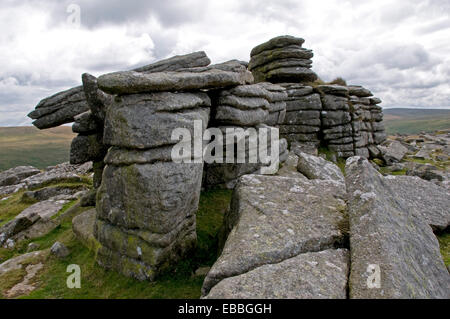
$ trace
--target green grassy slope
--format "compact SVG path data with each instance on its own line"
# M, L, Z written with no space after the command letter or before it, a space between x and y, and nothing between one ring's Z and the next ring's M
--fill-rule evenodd
M31 127L0 127L0 170L4 170L10 168L22 165L31 165L41 169L51 165L55 165L69 160L69 154L70 144L75 135L71 130L71 126L63 126L51 129L41 130Z
M385 126L388 134L393 134L397 133L406 134L416 134L422 131L429 132L445 129L450 129L450 110L446 109L414 109L395 108L391 109L383 109Z
M49 249L56 240L65 244L71 251L70 255L62 259L50 256L42 261L44 266L35 279L38 288L30 294L20 298L40 299L81 298L91 299L96 298L168 298L191 299L200 297L202 284L205 276L194 277L192 275L198 267L211 266L217 258L218 248L218 237L224 214L229 205L232 192L228 190L210 190L201 193L199 208L197 212L197 235L198 239L197 248L188 256L182 260L154 282L142 282L124 276L114 271L105 270L96 263L96 252L83 246L73 234L71 220L63 219L58 227L48 234L42 237L17 244L15 248L11 250L0 247L0 259L5 260L25 253L30 242L39 244L39 249L44 250ZM21 199L23 192L18 192L0 203L0 219L10 219L32 203L23 203ZM21 282L26 273L23 269L15 273L11 272L7 275L0 275L0 299L5 298L5 292L17 283ZM68 274L66 267L71 264L78 264L81 269L81 289L68 289L66 283ZM73 215L77 214L88 209L79 207L70 203L74 210Z

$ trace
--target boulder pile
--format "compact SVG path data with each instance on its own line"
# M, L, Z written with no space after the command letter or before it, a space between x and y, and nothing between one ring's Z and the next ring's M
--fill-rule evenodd
M319 145L327 146L341 158L361 154L367 157L369 147L384 139L378 99L369 98L364 88L316 84L317 75L311 70L313 52L302 47L304 40L290 36L280 36L255 47L251 53L250 64L235 60L213 65L203 51L164 60L129 71L122 71L102 75L97 78L87 73L82 75L83 85L57 94L41 101L30 115L38 128L47 128L74 121L72 128L78 135L72 142L70 156L71 164L93 162L94 178L94 189L82 199L85 206L96 204L94 234L99 243L98 262L103 266L142 280L152 280L169 266L184 257L196 244L196 214L201 188L218 187L234 188L244 174L254 174L258 192L277 184L288 186L293 198L304 190L309 194L307 199L314 199L313 190L325 189L336 190L343 185L343 177L330 183L319 178L310 183L306 177L297 171L297 162L287 145L316 154ZM273 258L273 262L286 262L287 266L305 267L309 260L329 260L336 258L343 275L348 267L348 252L343 245L343 232L339 230L342 217L340 196L334 205L322 206L318 203L317 210L331 211L330 219L317 227L318 231L324 227L334 234L323 234L325 239L309 238L307 233L297 239L305 249L289 248L293 242L280 242L281 255ZM172 136L177 129L187 131L191 137L203 137L207 129L216 129L223 141L222 160L229 156L233 162L203 164L204 139L199 153L195 152L196 142L191 139L183 142L195 149L193 153L176 154L178 161L173 158L174 145L181 141L181 136ZM261 158L261 152L271 156L272 147L282 163L289 158L289 168L282 173L292 177L278 176L277 183L257 174L263 174L270 165ZM255 133L227 140L225 132L230 128ZM362 110L366 110L363 117L353 116L352 100L357 98ZM343 249L300 258L287 262L291 257L338 247ZM293 218L297 222L313 211L297 208L299 216ZM338 283L338 291L329 294L342 297L345 280ZM270 128L278 128L282 139L275 139L270 134ZM318 161L308 166L301 160L302 170L321 165ZM302 229L287 227L286 232L303 233ZM337 176L340 170L329 169L327 176ZM247 212L234 211L235 216L246 216ZM359 121L366 124L362 128L351 124ZM238 154L235 150L244 145L244 154ZM250 161L251 155L257 152L257 161ZM247 188L243 184L237 188L244 192ZM271 175L280 168L277 164ZM284 217L284 210L280 207L279 211ZM282 195L274 190L274 196ZM306 201L297 204L307 206ZM268 203L266 198L261 205Z
M311 70L313 53L312 51L301 47L306 40L290 36L279 36L268 41L253 48L250 54L251 58L249 64L249 70L253 73L256 82L262 82L266 81L273 82L312 82L317 79L317 75Z

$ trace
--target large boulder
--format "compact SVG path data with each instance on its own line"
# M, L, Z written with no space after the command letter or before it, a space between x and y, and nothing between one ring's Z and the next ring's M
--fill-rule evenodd
M194 136L194 120L201 120L205 130L209 117L209 108L211 101L206 93L180 93L160 92L156 93L126 95L116 98L114 104L107 110L103 140L105 144L127 148L148 149L170 144L176 144L179 140L172 140L172 133L175 128L188 128L192 136Z
M349 282L350 298L450 298L450 277L441 256L438 242L430 225L430 220L419 213L435 213L449 216L448 193L438 192L442 197L435 196L436 188L423 187L417 188L411 182L420 179L410 178L397 180L397 178L385 177L378 173L366 159L359 157L351 157L346 164L346 183L349 196L348 207L350 223L351 271ZM439 201L424 212L423 208L434 200ZM414 204L424 201L417 209ZM414 199L422 191L422 197Z
M224 279L240 275L263 265L277 263L303 253L323 250L343 245L345 240L344 232L346 220L345 211L345 189L342 184L332 181L299 179L278 176L244 175L239 181L234 191L230 210L225 217L225 230L229 234L221 255L213 266L206 278L202 290L203 296L207 295L211 288Z
M279 263L263 265L240 275L224 279L211 289L206 299L300 299L345 299L347 290L347 281L349 266L349 252L345 249L333 249L318 252L306 253L287 259Z

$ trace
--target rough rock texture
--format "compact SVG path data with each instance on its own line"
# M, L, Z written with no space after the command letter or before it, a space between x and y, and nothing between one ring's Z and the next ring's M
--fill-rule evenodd
M229 87L253 82L253 77L247 72L245 67L236 61L230 61L221 65L212 65L207 67L187 69L177 72L140 73L133 71L116 72L100 76L98 79L99 88L108 93L115 94L125 94L149 92L164 91L198 90L201 89Z
M429 182L418 177L402 176L388 176L384 178L384 182L397 194L397 201L411 214L416 214L422 218L426 223L436 230L443 230L450 226L450 191L433 183Z
M301 47L304 42L303 39L290 36L279 36L255 47L251 52L251 58L249 64L249 68L252 72L256 82L262 82L266 81L273 82L290 82L313 81L317 79L317 75L310 69L312 63L311 59L313 55L311 50L308 50Z
M319 145L319 138L318 134L321 129L321 124L320 111L322 108L321 102L319 94L314 94L312 87L299 84L287 83L280 83L279 85L285 88L287 93L286 106L286 114L282 123L278 125L280 131L280 135L288 140L289 143L293 143L300 142L305 143L305 142Z
M182 93L159 92L157 93L134 94L116 97L115 101L107 110L105 122L104 142L111 146L105 160L105 166L100 187L97 194L96 216L94 235L100 245L97 262L104 267L114 269L126 275L142 280L152 280L167 267L181 259L196 245L196 231L195 212L197 211L202 179L203 163L173 162L171 156L172 145L179 141L172 139L172 130L176 128L186 128L194 135L194 120L200 120L198 133L203 134L209 119L210 98L204 93Z
M34 120L33 124L40 129L55 127L65 123L74 122L78 115L90 110L96 119L101 122L104 118L105 106L111 103L113 97L98 89L97 78L85 72L82 76L83 85L60 92L39 102L34 111L31 112L27 115ZM135 69L128 72L141 72L147 74L157 72L174 71L187 68L195 68L209 66L210 60L203 51L198 51L190 54L177 56ZM79 129L75 125L75 132Z
M89 135L79 135L72 140L70 151L70 164L82 164L91 161L102 161L107 151L107 146L103 142L103 136L97 133Z
M52 169L54 170L45 171L27 178L23 182L27 188L31 190L45 186L52 183L61 182L81 182L81 177L73 172L69 172L56 169Z
M63 186L51 186L47 187L34 191L26 191L22 196L22 200L28 201L33 200L38 201L42 201L47 200L53 197L61 195L65 195L72 196L80 192L84 192L89 189L85 186L67 187Z
M7 186L19 184L20 182L26 178L40 173L40 170L34 167L30 166L20 166L13 168L0 172L0 186Z
M166 59L141 67L134 69L133 71L146 73L147 72L159 72L176 71L180 69L186 68L203 67L208 66L211 62L204 51L199 51L184 55L179 55Z
M72 229L77 239L81 241L85 246L94 251L99 245L97 241L94 236L94 227L96 216L96 209L91 209L73 218L72 223Z
M51 198L37 203L32 205L21 212L16 218L25 218L25 217L29 218L34 215L38 215L42 219L48 219L57 214L59 210L63 207L63 205L70 201L62 199L55 198Z
M349 267L349 252L345 249L338 249L336 250L327 250L319 252L305 253L292 258L287 259L279 263L263 265L246 273L236 276L224 279L211 289L206 299L224 299L228 298L237 299L321 299L329 298L336 299L346 299L347 278Z
M52 254L58 257L58 258L62 258L67 257L70 253L69 249L63 244L57 241L52 246L50 250L51 254Z
M33 125L41 129L49 128L58 126L62 124L73 122L75 116L89 110L89 109L82 85L74 88L61 92L40 101L35 110L27 115L34 120Z
M144 149L153 148L170 144L176 144L179 140L172 140L172 131L177 128L188 128L192 136L194 136L194 120L199 120L203 121L205 130L209 117L209 107L211 104L209 97L204 93L177 93L163 92L161 93L155 93L128 95L117 97L113 105L107 111L105 123L104 140L105 144L129 148Z
M277 263L296 256L302 253L318 251L340 246L344 243L344 235L341 229L345 221L345 189L341 184L333 181L309 180L276 176L244 175L240 180L234 191L230 211L225 218L225 228L229 235L221 255L206 277L202 290L203 296L207 295L210 289L223 279L240 275L263 265Z
M392 165L393 163L401 161L406 154L408 150L408 149L399 142L397 141L392 141L387 147L383 146L378 147L380 150L383 158L388 165Z
M374 169L367 160L360 157L353 157L347 160L346 169L346 182L349 195L350 241L351 253L350 298L450 298L450 277L440 254L438 242L428 222L413 209L414 203L408 202L412 194L404 193L412 190L405 186L403 179L399 182L394 178L389 177L385 178ZM380 273L380 284L378 288L368 284L376 283L370 275L370 267L379 267ZM424 191L423 201L427 199L425 194L430 190L422 188L414 192ZM438 211L444 207L437 205L429 209ZM449 214L447 203L444 213Z
M297 167L298 171L310 179L332 180L344 184L345 180L343 175L341 171L337 165L320 157L312 155L299 151L295 151L295 153L298 157L298 163Z
M232 190L235 186L239 177L246 174L253 174L266 173L261 170L265 167L270 166L274 168L274 171L268 173L275 174L279 167L279 163L284 162L287 158L288 153L287 148L287 141L284 139L278 139L278 150L276 144L272 144L271 127L264 124L260 124L255 127L223 126L219 127L223 134L222 163L206 163L205 166L203 181L203 186L207 188L212 187L220 187ZM259 155L261 151L267 150L267 155L272 156L272 147L278 154L278 163L272 162L270 158L270 164L264 161L264 159ZM227 140L227 134L234 134L226 132L230 129L242 130L242 136L234 137L231 143ZM250 151L254 151L255 157L253 161L250 157ZM254 143L250 143L250 136L254 136ZM226 161L229 156L232 160L232 164Z

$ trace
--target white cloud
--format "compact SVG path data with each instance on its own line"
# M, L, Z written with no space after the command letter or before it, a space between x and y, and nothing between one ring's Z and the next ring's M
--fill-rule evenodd
M97 75L111 71L127 69L175 54L183 54L203 49L215 63L231 59L249 60L249 51L258 44L278 35L289 34L306 38L305 47L313 49L315 54L313 68L325 81L341 75L351 83L365 85L384 101L383 106L450 107L450 57L450 44L448 40L450 6L447 0L406 0L394 1L382 0L360 1L355 0L303 1L284 0L280 1L200 1L194 0L173 2L149 1L93 1L80 0L82 26L77 30L66 23L66 5L73 1L25 0L19 1L5 0L0 5L0 47L0 125L14 125L31 122L23 116L30 111L39 100L51 94L78 84L82 73L89 72Z

